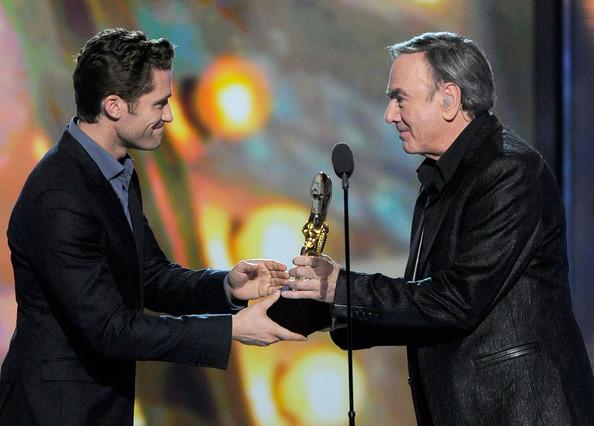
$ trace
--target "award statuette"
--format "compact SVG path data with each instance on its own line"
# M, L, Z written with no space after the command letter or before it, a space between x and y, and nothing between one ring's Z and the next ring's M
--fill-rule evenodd
M332 182L328 176L323 172L319 172L313 179L310 192L313 200L310 215L308 221L302 228L305 239L304 245L301 250L301 255L306 255L321 256L329 230L329 228L325 221L332 194Z
M330 305L326 303L310 300L285 299L281 297L275 304L268 309L268 316L283 327L306 336L329 326L331 321L330 312ZM305 241L300 255L321 256L329 231L329 227L325 222L332 191L332 180L323 172L319 172L313 179L310 192L312 197L312 205L309 218L302 228Z

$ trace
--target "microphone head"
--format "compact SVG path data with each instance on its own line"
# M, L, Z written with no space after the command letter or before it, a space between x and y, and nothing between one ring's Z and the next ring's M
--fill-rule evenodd
M337 175L342 178L343 174L346 174L347 177L350 177L353 172L354 168L354 164L353 155L351 150L349 146L345 143L338 143L332 148L332 152L331 154L333 167Z

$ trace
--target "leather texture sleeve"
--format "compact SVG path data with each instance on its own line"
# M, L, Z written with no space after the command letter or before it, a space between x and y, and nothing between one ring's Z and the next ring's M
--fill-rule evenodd
M452 197L456 197L446 210L439 213L445 216L429 254L429 270L425 271L424 280L408 282L401 278L390 278L380 274L351 273L353 317L354 323L367 329L371 326L387 327L395 332L402 330L401 344L414 339L413 329L420 330L466 332L471 330L484 318L495 303L515 282L526 266L538 235L541 207L541 196L535 183L542 168L536 156L500 156L489 163L485 169L465 181L462 190L453 192ZM341 272L337 286L333 316L341 321L346 315L345 273ZM382 344L380 336L371 344Z

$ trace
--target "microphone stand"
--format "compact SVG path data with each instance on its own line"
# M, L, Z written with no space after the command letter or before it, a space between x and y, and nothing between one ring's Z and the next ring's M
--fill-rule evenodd
M349 235L348 197L348 177L347 173L342 173L342 181L344 205L344 224L345 246L346 287L347 307L347 341L348 363L349 398L349 410L348 414L349 420L349 426L355 426L354 396L353 393L353 369L352 346L352 316L351 297L350 274L350 258Z

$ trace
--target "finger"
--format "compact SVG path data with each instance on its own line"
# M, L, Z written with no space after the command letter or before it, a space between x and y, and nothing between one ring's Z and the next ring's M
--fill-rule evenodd
M272 279L288 279L289 277L289 272L287 271L270 271L270 275Z
M272 286L267 288L266 291L266 296L268 296L276 293L281 291L283 289L284 285L279 285L281 286Z
M310 256L306 256L300 255L302 256L296 256L292 261L294 265L299 266L311 266L311 261L312 257Z
M286 285L289 284L290 279L271 279L268 287L281 287Z
M264 298L263 298L261 302L260 302L255 306L260 306L260 308L266 311L269 307L273 305L279 298L280 296L280 292L277 292L272 295Z
M301 291L307 291L311 290L312 291L319 290L321 286L319 280L314 279L300 280L298 279L293 282L290 283L290 287L294 290Z
M284 263L273 260L266 259L265 261L264 259L264 264L269 271L286 271L288 266L284 264Z
M258 270L259 266L257 263L253 263L250 261L241 260L235 267L240 272L246 273L253 272Z
M309 299L316 300L320 299L319 292L310 290L302 291L294 291L288 290L290 291L283 291L279 293L283 298L290 299Z
M282 340L291 341L306 341L308 340L305 336L292 332L289 330L280 326L278 326L275 333L278 338Z
M293 268L289 271L289 275L294 277L298 279L299 278L312 278L316 276L315 272L308 266L298 266Z
M249 262L261 265L263 266L270 271L283 271L287 269L287 265L281 262L271 259L251 259L247 261Z

